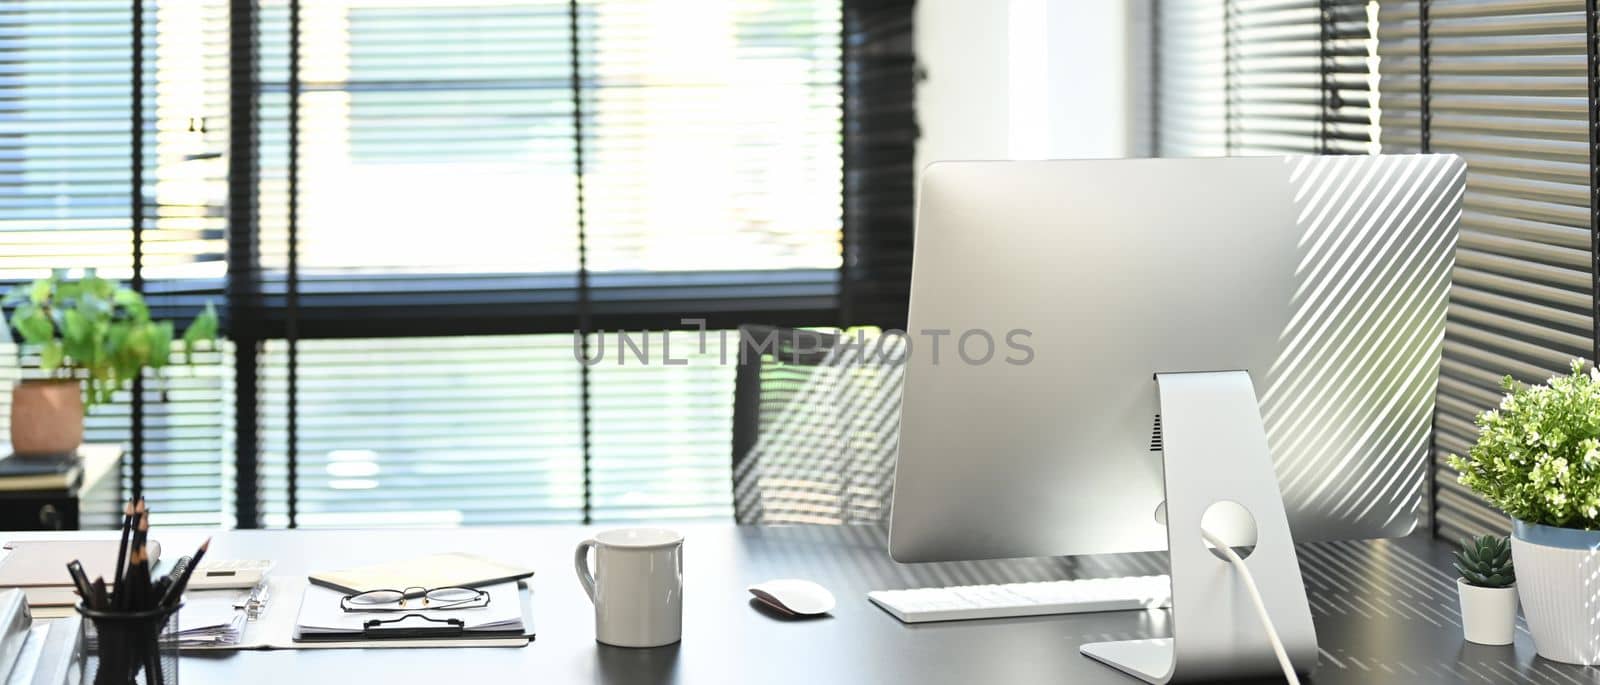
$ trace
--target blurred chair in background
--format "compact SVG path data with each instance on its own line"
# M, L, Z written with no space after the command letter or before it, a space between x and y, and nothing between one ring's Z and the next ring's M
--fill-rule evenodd
M905 343L904 336L829 332L767 326L741 325L733 422L733 486L735 519L740 524L887 524L898 435Z

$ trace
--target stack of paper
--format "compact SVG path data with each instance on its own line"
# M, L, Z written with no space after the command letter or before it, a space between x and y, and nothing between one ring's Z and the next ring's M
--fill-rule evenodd
M238 644L242 637L247 617L244 604L251 594L247 591L229 590L195 591L186 594L183 605L179 612L179 631L177 636L181 647L216 646Z
M521 596L516 582L506 582L480 588L489 594L489 603L483 607L449 610L419 610L403 612L346 612L339 605L346 593L319 586L308 586L304 593L294 632L294 640L360 639L366 632L368 622L375 620L387 621L409 616L406 620L383 624L387 628L407 628L426 629L444 625L434 621L461 620L461 636L497 636L522 634L524 627Z

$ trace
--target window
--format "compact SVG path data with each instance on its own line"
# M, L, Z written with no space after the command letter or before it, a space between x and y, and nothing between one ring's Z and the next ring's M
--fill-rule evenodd
M409 525L728 516L732 370L689 348L686 367L608 359L589 367L575 359L573 330L592 342L618 330L684 328L681 318L705 318L712 333L746 322L810 325L894 322L909 273L911 116L910 3L761 0L706 4L659 0L368 0L238 2L145 0L136 17L127 3L39 1L0 8L0 40L10 44L0 115L12 123L1 131L0 286L43 275L49 267L95 267L144 289L159 315L187 320L208 300L223 310L227 342L197 366L170 369L91 418L91 439L129 443L126 483L183 522L230 525ZM846 111L846 73L884 85L855 95L878 109ZM11 355L0 379L36 373Z
M1374 150L1372 105L1376 74L1369 2L1365 0L1301 0L1281 1L1155 0L1155 148L1158 156L1197 156L1363 153Z
M1510 530L1506 518L1457 483L1455 472L1443 461L1450 453L1465 454L1477 438L1476 413L1499 404L1499 378L1507 373L1531 383L1565 371L1572 358L1594 359L1591 180L1593 169L1588 147L1591 101L1586 83L1586 17L1583 3L1516 2L1485 4L1394 2L1383 3L1379 31L1382 66L1383 147L1390 152L1447 152L1462 155L1469 169L1444 348L1436 419L1434 485L1436 532L1451 539L1488 530ZM1430 47L1424 67L1424 40Z
M1595 164L1589 145L1596 103L1585 78L1596 48L1586 40L1586 22L1595 21L1582 2L1445 3L1420 0L1280 2L1160 0L1157 4L1157 143L1162 155L1209 155L1323 151L1446 152L1463 156L1469 169L1444 345L1435 421L1430 505L1436 533L1451 537L1509 527L1504 517L1461 486L1444 459L1467 451L1476 438L1475 414L1498 403L1502 374L1535 383L1564 370L1572 358L1595 359L1593 260Z
M0 258L0 287L48 274L51 268L97 268L103 276L141 283L157 316L192 318L203 299L219 297L225 271L223 203L226 197L227 81L227 18L225 1L145 3L140 67L135 73L131 8L124 2L17 2L0 9L0 41L6 44L0 115ZM136 456L123 471L127 489L138 481L167 522L215 525L232 523L232 383L230 347L216 353L203 355L192 368L173 368L147 378L140 403L128 392L87 418L86 438L93 441L133 443ZM38 375L30 358L19 362L9 337L0 346L0 380ZM135 134L130 73L142 76L141 125Z

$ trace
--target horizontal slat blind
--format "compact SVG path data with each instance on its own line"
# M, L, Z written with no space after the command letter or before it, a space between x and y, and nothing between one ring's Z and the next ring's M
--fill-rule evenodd
M227 0L144 0L144 112L141 239L143 287L154 316L175 319L181 331L208 301L224 312L223 287L226 278L225 209L227 190L229 6ZM226 343L195 358L193 367L178 366L147 375L143 390L143 494L164 524L229 525L233 524L233 379L231 345ZM117 404L96 418L91 427L107 422L124 427L129 426L128 404ZM115 432L91 431L88 437L120 439ZM124 491L132 491L132 479L125 476Z
M620 321L678 326L684 317L837 316L841 260L840 3L814 0L696 4L649 0L300 3L296 36L290 34L290 4L279 0L261 11L260 269L267 341L261 367L263 509L268 525L296 525L438 524L729 516L731 366L618 363L613 344L605 361L583 373L567 334L474 336L483 333L569 329ZM288 360L288 292L297 282L298 367ZM291 92L288 62L298 39L298 91ZM297 235L298 271L290 273L291 227ZM300 145L289 144L292 101ZM290 170L297 172L299 193L289 197ZM290 480L291 443L299 466Z
M1467 159L1469 171L1442 366L1435 431L1436 533L1448 537L1508 528L1505 518L1459 484L1444 460L1449 454L1464 454L1476 440L1475 414L1499 404L1498 378L1506 374L1534 383L1564 370L1570 359L1592 355L1592 306L1584 2L1577 0L1466 1L1437 0L1427 3L1429 48L1425 102L1421 53L1422 21L1418 2L1384 2L1380 14L1382 138L1384 152L1418 152L1426 129L1431 151L1456 153Z
M261 275L271 334L281 334L281 310L288 279L287 169L299 165L298 232L300 295L307 335L361 336L351 317L373 317L385 333L405 333L406 321L450 322L459 330L550 330L565 327L578 308L578 202L587 213L585 242L592 312L602 322L647 315L669 323L686 313L737 315L782 310L821 317L837 310L841 259L840 4L815 0L679 3L666 0L583 0L574 8L564 0L478 0L460 3L303 2L300 14L300 151L294 160L287 149L289 22L288 0L271 0L261 7ZM579 153L585 166L581 201L576 176Z
M0 41L9 47L0 58L0 217L0 289L49 274L52 268L97 268L108 277L127 279L132 275L130 200L132 194L130 163L132 139L128 114L131 104L131 13L127 2L84 2L68 4L41 1L10 3L0 8ZM0 423L6 424L5 443L9 443L10 383L38 375L36 361L13 344L9 329L0 348L0 376L7 391L0 400ZM126 418L115 439L126 440Z
M737 354L733 338L714 330L707 333L705 351L696 332L677 332L665 348L660 332L632 332L621 349L615 332L591 335L591 430L593 434L586 501L579 368L571 334L303 341L300 345L299 527L505 524L580 521L587 505L596 521L731 517L730 446L733 365L721 363L725 338L727 354ZM268 526L286 525L286 362L282 342L268 342L263 364L264 494Z
M130 76L132 68L129 3L117 1L56 2L41 0L9 3L0 8L0 38L8 47L0 64L0 211L0 281L13 282L48 275L50 268L98 267L106 277L127 279L132 276L130 208L131 187Z
M144 91L142 259L141 273L148 301L156 317L192 319L208 301L220 307L226 272L226 246L227 146L229 138L228 26L229 12L227 0L144 0Z
M260 277L269 312L281 312L288 283L288 168L299 164L298 231L300 298L307 322L359 316L446 319L491 307L509 316L570 316L576 307L577 232L568 3L564 1L435 3L301 2L300 14L299 157L288 149L289 6L286 0L263 3L260 13Z
M1374 76L1369 15L1365 0L1163 0L1157 5L1157 154L1163 156L1195 156L1364 153L1372 150L1371 86Z
M648 337L647 363L640 363L632 348L619 349L616 332L591 335L591 350L598 355L603 336L605 357L591 368L590 424L591 428L590 486L592 518L597 521L709 518L732 520L731 464L733 385L737 356L735 332L711 330L704 333L674 331L664 347L663 331L629 335L636 342ZM665 364L668 354L674 363Z
M840 3L811 0L740 0L722 3L689 3L654 0L580 0L578 45L581 52L588 256L590 270L659 272L773 269L837 269L840 262Z
M131 3L86 1L69 3L11 3L0 9L0 39L10 57L0 59L0 218L0 286L47 275L52 268L97 268L101 275L129 283L133 276L132 74L134 70ZM141 275L154 316L180 319L180 329L208 299L219 306L224 264L222 207L226 191L228 5L224 0L144 1L143 6L143 198ZM143 399L144 495L162 515L162 524L230 525L233 510L231 348L198 354L193 367L176 367L147 377ZM132 393L124 392L86 418L86 440L127 444L131 437ZM8 342L0 348L0 382L41 376L32 350L19 350ZM9 423L9 392L0 397L0 424ZM124 491L132 487L132 472L124 468Z
M736 0L724 3L684 3L671 0L578 0L576 11L584 172L585 242L593 311L601 322L629 312L659 316L668 324L684 313L713 315L761 301L756 311L792 310L821 313L838 309L842 185L840 3L814 0Z
M246 490L274 525L285 525L297 499L304 526L725 516L731 511L728 473L732 367L698 360L686 366L605 362L583 373L562 330L583 326L680 325L680 318L706 316L714 326L750 320L829 324L841 314L843 3L826 0L741 0L703 5L664 0L341 0L297 3L297 72L290 79L290 1L144 0L142 49L135 53L129 3L13 3L0 9L0 37L21 48L1 60L0 174L0 260L0 283L35 277L54 267L98 266L106 276L141 281L158 315L185 321L227 291L229 334L240 342L147 380L142 405L146 493L173 523L233 523L233 454L266 481ZM130 408L123 397L90 419L90 439L128 440ZM910 2L871 3L872 25L909 39ZM144 127L134 136L129 83L138 54L142 65ZM907 80L891 108L910 104L908 41L885 61ZM899 169L891 154L881 174L852 187L870 195ZM35 375L26 356L0 369L0 379ZM858 279L866 287L904 275L874 269ZM285 336L294 336L301 362L291 370ZM255 36L229 10L249 8ZM886 202L875 217L910 217ZM301 460L293 480L286 471L291 451ZM876 224L861 228L862 245L875 239ZM228 119L252 111L241 129ZM894 268L893 252L873 257Z
M844 198L845 308L844 322L903 328L908 304L913 238L914 162L918 130L915 109L916 66L912 0L869 0L861 2L845 2L844 36L845 40L843 162L847 172Z
M1229 146L1229 104L1227 3L1216 0L1155 0L1155 59L1156 85L1154 94L1156 155L1167 157L1211 157L1228 155Z
M301 341L299 353L299 527L329 527L506 524L581 520L584 494L579 366L574 359L570 335L325 340ZM269 341L262 359L263 494L266 526L287 525L287 363L283 341Z

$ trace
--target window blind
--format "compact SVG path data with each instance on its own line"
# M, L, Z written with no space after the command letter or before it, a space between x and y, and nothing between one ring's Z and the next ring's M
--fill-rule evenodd
M49 275L51 268L88 269L145 290L154 317L188 320L222 291L227 123L227 4L218 0L171 2L145 1L136 15L130 2L13 2L0 9L0 40L8 57L0 62L0 245L0 287ZM196 357L195 365L149 374L137 399L130 388L86 418L87 441L140 444L139 459L124 469L124 491L140 486L167 524L225 524L231 522L233 475L230 468L232 418L227 345ZM31 352L0 344L0 376L12 380L42 376ZM140 84L140 126L134 127L132 74ZM0 415L9 416L9 395L0 396Z
M695 348L688 366L614 360L585 367L572 358L571 330L586 331L591 345L616 331L681 327L682 317L706 318L713 333L747 321L800 325L890 322L903 313L910 244L911 3L903 0L753 0L689 5L669 0L261 0L103 2L18 2L0 9L0 157L0 285L44 275L50 267L96 267L145 291L157 315L187 321L206 301L219 304L228 340L196 365L155 374L89 419L90 439L128 443L127 487L140 487L169 524L365 525L728 516L732 364L711 363ZM29 357L8 356L0 380L37 374Z
M723 332L712 330L702 352L698 332L676 332L664 347L662 333L631 332L621 348L615 333L588 335L596 362L591 368L589 460L584 458L581 380L570 334L433 338L307 340L300 347L298 526L320 527L514 524L581 521L587 509L592 520L612 521L731 517L730 454L733 366L721 364ZM266 526L287 526L286 391L285 344L269 341L263 367L264 491ZM730 335L726 354L737 354ZM684 364L665 365L667 356Z
M573 359L570 335L312 340L300 342L299 365L297 523L300 527L342 527L507 524L581 520L584 499L583 456L579 366ZM264 525L288 526L287 373L286 342L268 341L262 361L263 503Z
M128 115L133 100L128 77L132 70L129 4L120 2L66 4L42 2L10 3L0 9L0 38L9 48L0 59L0 221L0 288L49 275L51 268L96 268L109 277L127 279L133 274L130 161L133 141ZM0 369L9 382L38 375L36 361L21 356L9 333L0 349ZM120 427L108 420L99 428L127 436L125 418ZM10 392L0 398L5 417L9 417Z
M435 3L338 1L296 4L299 23L291 30L289 1L263 3L260 11L259 190L258 278L273 335L282 335L289 291L295 290L303 325L335 327L364 317L399 323L488 317L487 309L504 318L569 317L574 310L578 242L568 7L566 2L499 2ZM290 149L291 106L295 106L298 148ZM298 82L290 83L290 57L298 59ZM291 273L291 221L297 260ZM297 173L295 195L290 198L290 171Z
M1538 382L1565 370L1571 358L1591 358L1594 351L1588 106L1585 2L1525 0L1502 2L1384 2L1379 17L1383 149L1387 152L1451 152L1465 157L1469 169L1441 374L1435 433L1435 531L1447 538L1509 529L1505 518L1459 484L1444 459L1452 453L1464 455L1477 438L1475 414L1499 404L1499 377L1509 374L1524 382Z
M810 0L692 4L645 0L301 3L297 31L289 31L290 2L282 0L261 7L260 279L276 336L290 285L288 172L298 173L295 205L296 291L306 335L407 334L443 322L436 333L570 329L581 289L598 321L627 321L642 314L670 324L685 314L723 315L726 321L788 309L801 319L835 316L837 311L841 188L839 3ZM298 111L299 148L288 149L290 101ZM293 94L287 64L295 49L300 64Z
M1157 156L1198 156L1365 153L1372 149L1372 83L1375 77L1371 25L1366 0L1158 0L1155 7L1156 152Z
M919 133L914 104L917 69L913 46L912 0L870 0L844 2L843 162L846 169L844 200L844 323L873 323L886 328L904 328L908 304L913 230L915 148Z
M407 525L729 516L731 364L664 365L657 331L649 362L617 361L614 341L601 362L589 368L575 360L571 331L587 329L593 350L609 332L681 327L682 318L826 321L839 317L842 195L840 3L811 0L690 4L652 0L290 3L265 2L260 11L259 260L248 275L260 284L259 437L260 512L266 525Z

